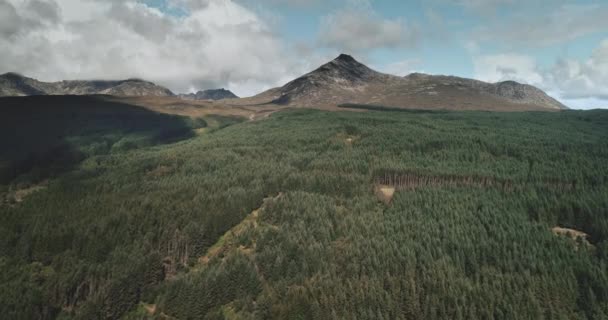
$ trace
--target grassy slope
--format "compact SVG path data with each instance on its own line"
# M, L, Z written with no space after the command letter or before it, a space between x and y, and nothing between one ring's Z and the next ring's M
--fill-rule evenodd
M241 318L385 318L389 319L456 318L600 318L608 313L608 282L606 271L608 228L607 195L608 113L600 112L526 113L500 114L476 112L406 112L334 113L300 110L277 113L267 120L236 125L179 143L89 157L73 170L50 181L48 189L35 193L16 207L0 207L0 263L3 313L26 318L41 314L83 317L119 317L143 302L157 304L156 312L182 318L235 316ZM386 172L439 176L478 176L513 180L519 187L509 192L495 188L425 186L419 189L398 191L390 207L383 204L373 195L375 177ZM557 224L589 232L594 247L588 248L552 234L549 229ZM239 233L220 244L223 248L202 266L198 260L227 230L239 225ZM266 197L284 194L263 204L255 224L238 225ZM546 185L545 181L576 181L576 188L566 193Z

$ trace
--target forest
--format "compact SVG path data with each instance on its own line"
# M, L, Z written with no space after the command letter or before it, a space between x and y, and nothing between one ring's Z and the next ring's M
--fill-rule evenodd
M378 107L364 112L289 109L255 121L232 118L194 119L156 113L128 105L112 105L94 98L32 98L1 101L0 151L0 315L12 319L608 319L608 111L519 112L513 113L434 111L397 111ZM378 197L379 187L395 191L387 198ZM198 130L214 123L213 130Z

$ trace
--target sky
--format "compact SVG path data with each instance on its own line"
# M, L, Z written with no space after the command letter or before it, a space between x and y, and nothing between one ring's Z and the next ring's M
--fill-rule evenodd
M608 108L608 0L419 0L415 1L393 0L0 0L0 73L16 72L45 81L72 79L109 79L142 78L167 87L176 93L226 87L241 96L249 96L283 84L333 59L340 53L347 53L376 70L397 75L419 72L459 76L493 82L513 80L537 86L572 108Z

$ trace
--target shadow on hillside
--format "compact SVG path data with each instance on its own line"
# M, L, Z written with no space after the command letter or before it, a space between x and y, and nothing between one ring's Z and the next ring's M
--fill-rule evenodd
M184 117L153 112L142 107L118 102L108 101L102 96L32 96L28 97L5 97L0 99L0 183L8 183L18 178L24 183L32 183L71 169L80 162L90 156L121 152L142 147L172 142L192 137L194 128L206 125L203 122Z

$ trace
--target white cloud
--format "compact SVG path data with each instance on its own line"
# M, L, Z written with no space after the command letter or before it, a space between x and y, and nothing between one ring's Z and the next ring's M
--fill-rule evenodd
M13 37L19 30L19 26L21 23L21 17L17 15L16 9L11 3L4 1L0 0L0 35L4 38Z
M608 39L606 39L594 50L589 58L584 60L568 59L561 59L552 65L546 68L539 67L536 60L529 56L517 54L504 54L480 56L474 57L474 63L475 77L481 80L493 82L508 80L513 80L537 86L554 94L565 103L574 107L608 107Z
M59 17L59 7L53 2L37 0L30 0L26 2L18 2L14 0L9 1L5 0L0 0L0 35L7 38L15 39L29 32L48 27L58 23ZM20 13L17 9L22 9Z
M296 75L300 68L296 59L290 57L280 38L272 32L270 26L253 12L232 1L226 0L191 1L173 0L174 5L192 5L185 8L187 13L184 17L176 17L133 1L65 0L18 0L0 0L0 46L3 56L0 60L0 72L15 71L47 81L66 79L91 79L95 78L112 79L138 77L157 82L177 92L226 86L241 95L249 95L279 84L288 75ZM39 19L41 15L45 17L54 17L51 8L55 8L56 19Z
M476 78L488 82L496 82L508 80L512 80L526 83L534 85L539 85L543 83L543 77L537 68L535 60L528 56L517 54L499 54L495 55L487 55L474 58L474 70Z
M594 98L605 100L608 102L608 38L600 43L599 47L595 49L589 58L583 61L571 59L563 59L558 61L547 74L547 78L549 83L560 91L564 97L569 99Z
M351 5L343 9L330 14L322 18L320 27L319 44L323 47L335 49L339 51L361 53L370 50L384 48L390 48L409 47L413 46L418 42L420 35L418 28L413 25L407 24L401 19L385 19L374 12L368 1L362 0L357 1L351 0Z

